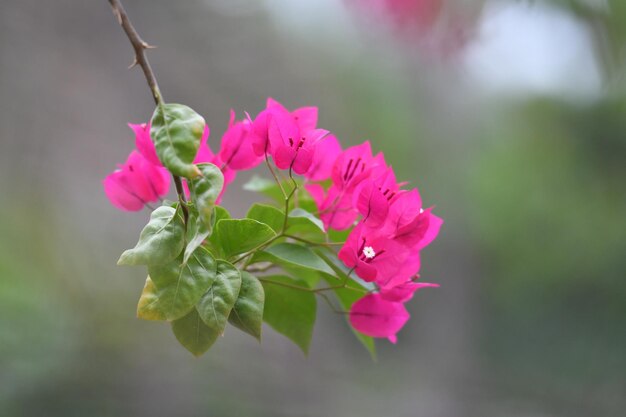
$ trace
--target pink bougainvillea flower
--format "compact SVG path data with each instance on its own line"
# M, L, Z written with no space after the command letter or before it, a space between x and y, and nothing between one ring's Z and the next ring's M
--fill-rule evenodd
M397 334L411 317L403 304L403 303L385 300L379 293L373 293L365 296L354 303L350 311L350 321L353 327L358 331L369 336L383 338L388 338L394 345L397 341Z
M397 194L401 184L397 183L394 171L390 168L381 166L382 169L376 169L382 173L362 181L355 189L353 195L353 206L363 217L362 221L367 227L376 228L382 225L385 221L389 212L390 200Z
M247 170L255 167L262 161L262 157L256 154L253 148L251 133L252 129L252 124L249 120L235 121L235 112L231 109L229 125L222 138L221 146L219 154L219 157L223 162L226 167L236 170Z
M164 168L154 165L137 151L132 151L127 160L119 169L108 175L103 182L105 192L111 203L116 207L122 210L131 211L139 211L148 203L157 201L168 192L170 180L169 172Z
M317 204L321 219L327 229L331 228L337 230L344 230L354 225L359 213L353 206L352 195L344 190L341 190L333 185L329 188L325 198L321 201L315 200Z
M135 141L137 150L149 161L155 165L162 166L162 164L157 155L155 147L153 142L150 136L150 123L137 124L133 124L129 123L128 126L134 131L135 135Z
M249 116L247 118L252 122L252 130L251 141L254 152L259 156L263 156L271 151L271 145L269 141L269 135L270 119L274 116L285 117L290 116L301 131L307 131L316 129L318 114L318 109L315 107L305 107L299 108L291 112L280 103L271 97L267 99L266 109L259 113L253 122Z
M318 118L318 108L311 106L298 108L291 112L289 110L276 100L271 97L267 99L267 104L266 108L271 111L280 113L281 114L290 113L297 125L299 129L304 131L316 129Z
M398 194L391 202L388 214L388 219L384 227L385 232L399 242L416 250L420 250L429 244L436 238L443 223L442 219L432 214L432 208L424 210L422 207L422 201L417 189Z
M431 243L436 238L443 223L442 219L432 214L432 208L428 208L417 215L413 221L404 227L397 230L396 235L396 240L419 251Z
M253 121L248 113L245 114L251 125L251 131L250 140L253 150L257 156L265 156L269 151L269 141L268 137L269 123L271 116L271 110L265 109L257 115L257 116Z
M307 179L314 181L323 181L331 177L332 168L337 158L342 151L341 146L335 135L330 134L318 144L309 169L304 175Z
M334 185L340 190L345 190L351 193L359 183L370 176L372 168L384 163L384 158L381 153L375 157L372 156L371 145L369 141L366 141L359 145L348 148L338 156L332 169L331 177Z
M420 262L419 255L415 256L415 252L411 252L410 249L387 237L366 228L361 223L353 229L344 245L339 251L338 256L348 268L354 268L355 273L364 280L368 282L375 282L380 286L394 285L394 282L404 282L419 272Z
M214 158L214 154L208 145L208 141L210 134L210 130L207 123L204 129L203 134L201 138L200 145L193 162L196 164L203 162L210 162Z
M421 261L420 252L411 248L407 248L394 240L394 249L402 255L396 256L397 262L392 264L386 265L386 268L379 268L379 274L377 277L376 282L379 287L389 289L403 284L418 275L421 265Z
M296 174L303 175L308 171L313 161L314 154L319 142L327 136L329 132L323 129L301 130L295 119L290 115L273 113L269 121L269 128L268 135L270 146L270 151L275 164L280 169L292 169Z
M362 144L346 149L336 159L331 171L332 185L329 189L325 199L318 206L320 216L326 227L338 230L344 230L353 225L360 213L354 206L353 193L359 184L373 175L378 175L387 168L382 153L372 157L371 144L367 141Z

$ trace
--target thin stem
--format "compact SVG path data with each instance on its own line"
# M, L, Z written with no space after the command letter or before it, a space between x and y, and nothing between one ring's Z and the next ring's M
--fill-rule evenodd
M349 312L337 309L332 303L329 298L327 294L321 293L316 293L316 294L324 299L334 313L342 315L347 315L351 313Z
M315 291L311 289L306 287L295 285L280 282L271 280L263 277L258 277L259 280L263 282L288 288L311 293Z
M137 65L142 69L146 80L149 86L156 105L163 108L163 98L153 71L147 58L145 51L154 47L150 45L141 38L131 22L120 0L109 0L112 10L118 21L128 38L135 53L134 60L130 67L131 68ZM172 174L176 188L178 198L181 204L185 225L188 221L189 215L181 179L180 177Z
M354 268L352 268L346 275L342 283L338 285L315 289L314 292L320 292L339 289L346 289L353 290L365 293L368 291L364 289L363 290L356 288L348 287L347 284L349 280L351 274L354 270Z
M266 265L262 267L252 267L246 266L244 269L249 272L254 273L265 272L274 268L278 268L278 266L270 263L271 264Z
M290 200L295 193L296 193L298 189L298 185L292 174L292 167L290 167L289 172L289 176L293 183L293 187L289 194L285 197L285 215L282 228L282 233L283 235L287 228L288 216L289 206Z
M287 195L280 180L278 178L276 174L269 161L269 159L266 151L265 156L265 161L267 166L269 170L279 187L282 193L284 198L287 198Z
M323 246L327 247L336 246L342 246L346 243L344 242L317 242L296 236L287 234L284 234L284 237L288 238L308 244L314 246Z

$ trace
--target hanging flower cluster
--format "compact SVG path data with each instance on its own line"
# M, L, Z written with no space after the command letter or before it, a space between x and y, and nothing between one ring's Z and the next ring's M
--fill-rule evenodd
M154 211L136 247L123 253L119 264L147 265L149 276L138 304L139 318L170 321L177 339L194 354L201 354L224 332L226 321L260 339L262 320L307 351L315 317L316 296L320 296L337 312L346 313L365 346L373 350L370 337L387 338L395 344L398 333L410 317L404 305L421 288L438 285L418 282L421 250L435 239L443 222L428 208L424 208L417 189L406 189L406 183L399 182L381 152L374 156L369 142L343 150L335 135L318 127L318 108L304 107L291 111L270 97L264 110L253 118L247 112L239 121L231 110L229 125L222 137L217 154L208 145L209 129L202 118L186 106L171 104L158 105L150 124L129 125L135 134L136 146L125 163L104 179L104 189L113 206L135 212L169 194L170 174L182 179L183 192L177 203L166 201ZM244 188L262 193L275 203L253 205L245 219L233 219L218 202L239 171L253 169L264 162L275 181L254 178Z

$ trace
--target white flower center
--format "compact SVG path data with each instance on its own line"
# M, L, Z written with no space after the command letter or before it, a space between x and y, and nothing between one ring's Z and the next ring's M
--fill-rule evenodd
M376 256L376 252L374 250L371 246L365 246L363 250L363 255L368 259L372 259Z
M424 212L423 208L420 208L419 213L422 214Z

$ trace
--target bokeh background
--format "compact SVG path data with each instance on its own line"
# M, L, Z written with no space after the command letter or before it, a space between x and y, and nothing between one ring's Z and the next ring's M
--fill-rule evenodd
M446 222L437 241L423 252L422 279L442 284L440 289L420 291L409 306L412 317L395 347L382 340L377 361L373 363L342 321L321 304L309 358L267 327L262 345L240 332L230 331L202 359L196 359L178 345L168 325L136 320L135 306L146 276L140 269L115 267L120 251L133 245L148 213L127 214L113 209L104 196L100 180L128 155L135 141L126 123L147 121L154 107L140 70L127 70L133 51L105 1L0 0L0 416L361 416L475 417L622 416L626 407L626 3L622 0L483 1L417 0L417 7L385 11L386 0L125 0L127 11L144 39L159 46L149 54L166 100L186 103L205 116L211 127L214 150L227 123L229 108L257 113L270 95L290 106L319 105L322 126L335 132L345 145L367 139L391 161L400 178L410 180ZM223 202L234 214L243 215L255 196L239 188L248 175L242 175Z

